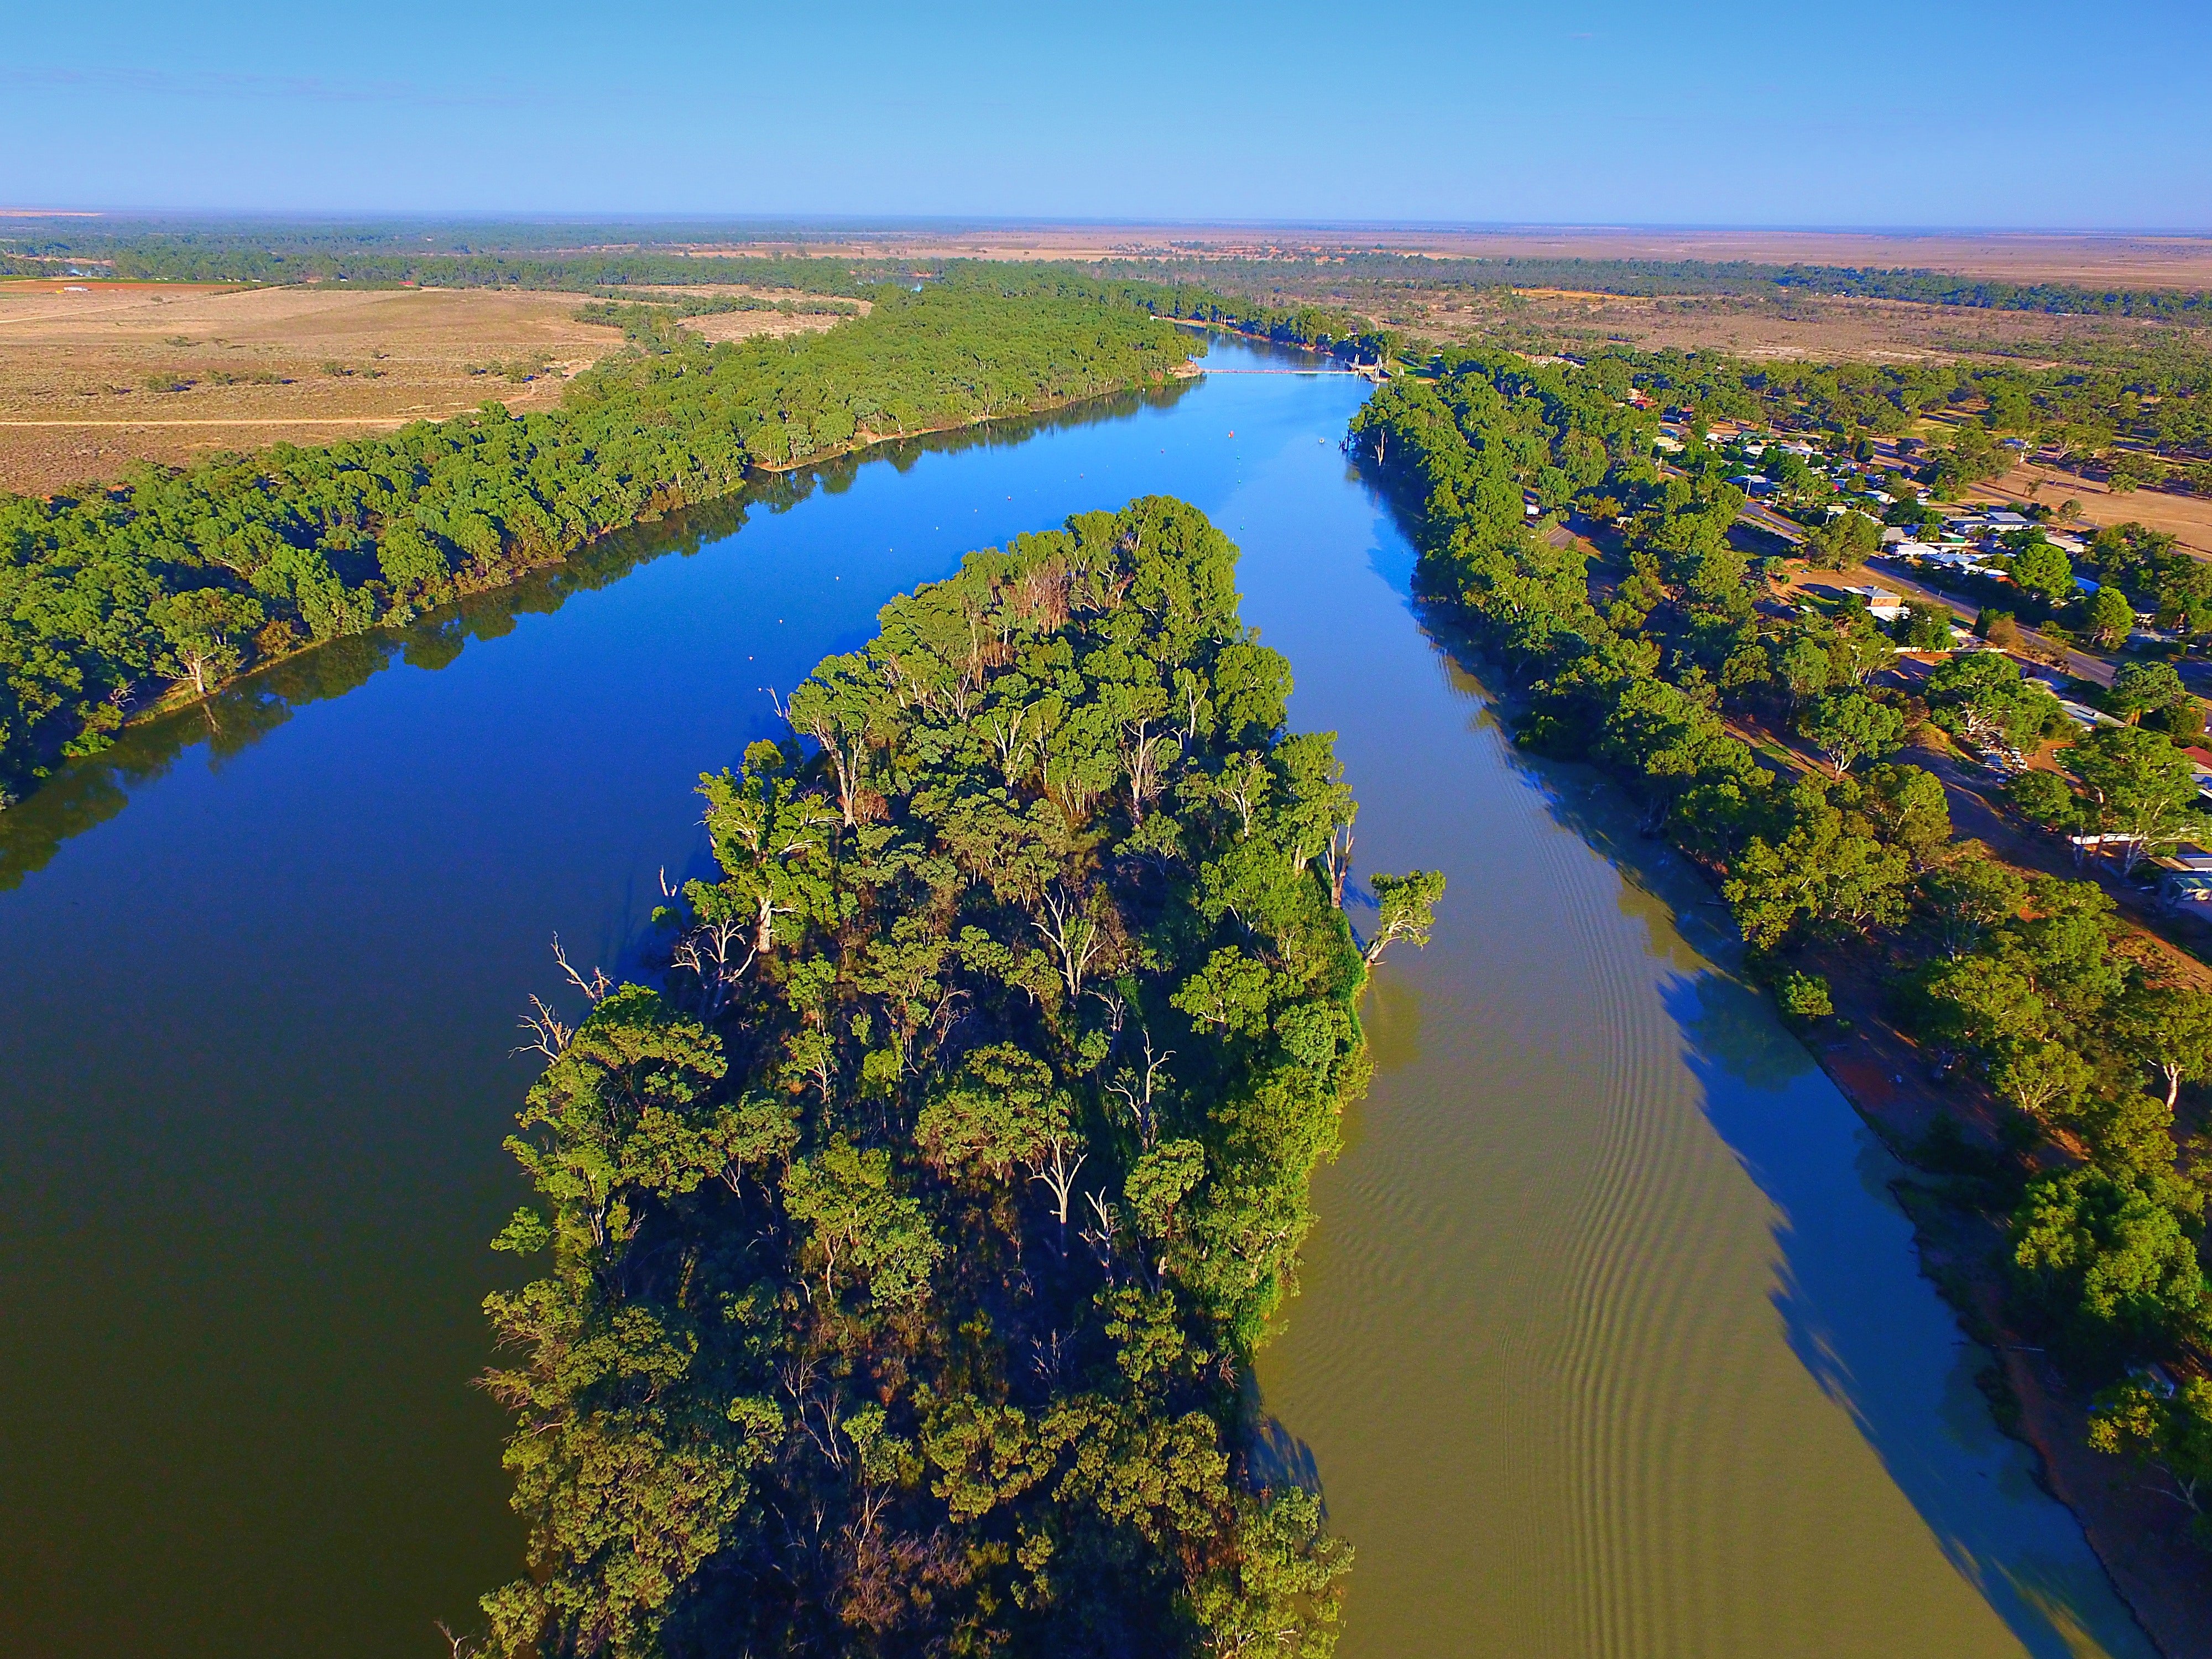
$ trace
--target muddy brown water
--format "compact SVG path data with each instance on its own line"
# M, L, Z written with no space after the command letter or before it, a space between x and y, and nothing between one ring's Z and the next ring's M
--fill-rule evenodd
M768 500L652 533L586 567L403 635L356 641L130 741L0 820L0 1627L38 1659L305 1653L328 1659L444 1653L433 1620L468 1626L474 1596L517 1570L520 1542L498 1468L499 1414L468 1385L488 1357L478 1302L503 1269L484 1246L520 1195L500 1143L531 1069L507 1053L525 994L554 988L546 940L619 967L670 874L704 857L690 782L771 728L767 691L866 637L883 599L1018 531L1156 489L1195 501L1243 545L1246 616L1295 665L1295 722L1337 732L1359 798L1363 868L1443 867L1451 882L1432 946L1386 962L1367 1006L1379 1076L1314 1196L1321 1220L1259 1382L1275 1455L1319 1487L1356 1550L1346 1656L2146 1656L2069 1515L2039 1492L1972 1385L1983 1361L1918 1273L1885 1156L1807 1054L1732 975L1709 894L1631 831L1594 774L1532 764L1503 740L1482 688L1418 612L1406 540L1336 448L1366 386L1345 378L1249 374L843 466ZM1217 367L1293 367L1281 356L1221 343Z

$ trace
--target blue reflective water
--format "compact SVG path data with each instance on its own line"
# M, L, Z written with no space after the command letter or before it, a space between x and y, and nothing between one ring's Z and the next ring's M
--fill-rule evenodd
M1406 543L1334 447L1365 387L1350 379L1250 374L842 468L809 488L657 531L410 638L347 641L75 770L0 826L0 1604L15 1649L40 1655L426 1654L519 1559L497 1462L500 1415L467 1385L487 1358L478 1300L503 1269L483 1246L519 1196L500 1142L532 1067L507 1053L525 994L553 988L552 935L579 961L619 964L660 890L703 854L691 781L775 726L769 693L868 635L883 599L1014 533L1152 491L1187 496L1244 544L1247 616L1294 661L1298 722L1343 731L1369 867L1442 865L1454 881L1436 949L1387 970L1370 1006L1384 1072L1317 1198L1324 1222L1264 1377L1267 1407L1311 1453L1336 1520L1360 1547L1347 1654L2053 1653L2051 1630L2077 1629L2080 1651L2142 1652L2066 1515L2021 1481L2020 1455L1960 1392L1955 1330L1923 1282L1847 1107L1671 918L1694 905L1614 851L1581 780L1526 769L1413 614ZM1214 368L1284 368L1277 356L1219 344Z

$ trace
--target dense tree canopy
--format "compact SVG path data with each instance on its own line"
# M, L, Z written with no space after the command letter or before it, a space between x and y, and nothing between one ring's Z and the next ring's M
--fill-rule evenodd
M788 465L854 443L1043 407L1164 379L1203 344L1119 296L984 274L882 296L869 316L814 336L710 345L695 337L613 359L578 378L559 410L516 417L493 404L474 416L320 449L279 447L48 501L0 495L0 802L24 792L58 754L99 748L133 706L180 680L199 690L242 666L509 581L524 568L556 562L606 532L735 490L750 467Z
M1826 981L1789 964L1805 946L1880 951L1899 1015L1941 1065L1982 1079L2005 1105L2014 1145L2045 1148L1990 1181L1981 1201L2012 1217L2010 1266L2020 1314L2074 1364L2107 1377L2142 1359L2197 1352L2207 1332L2208 1292L2200 1258L2207 1183L2203 1146L2178 1145L2172 1122L2182 1082L2212 1073L2212 1000L2123 944L2110 898L2095 884L2021 875L1953 836L1943 786L1922 768L1881 762L1904 732L1903 694L1863 685L1887 648L1860 609L1791 620L1756 613L1725 532L1741 499L1705 464L1663 479L1650 465L1619 364L1541 368L1498 355L1439 359L1434 379L1392 382L1352 422L1352 446L1401 495L1422 549L1421 578L1532 690L1519 741L1613 767L1647 804L1647 823L1706 866L1788 1012L1810 1021L1833 1011ZM2060 755L2073 775L2031 769L2008 793L2032 819L2113 836L2126 865L2202 826L2190 765L2163 733L2123 725L2082 736ZM1923 686L1934 720L1978 747L2025 745L2070 726L2058 702L1993 649L1950 656ZM1610 462L1601 488L1626 534L1606 602L1583 555L1535 534L1522 507L1546 465L1564 466L1579 434L1603 442ZM2193 1382L2168 1399L2130 1384L2107 1396L2097 1443L2160 1461L2192 1505L2212 1433L2212 1391ZM1827 764L1788 775L1728 728L1731 711L1790 720ZM2136 712L2172 699L2171 670L2130 674L2115 701Z
M1354 805L1326 738L1284 732L1288 665L1238 623L1232 546L1193 508L1154 497L969 558L957 575L891 603L866 649L828 659L788 700L792 738L753 745L741 769L702 781L716 867L666 910L670 988L606 987L574 1032L542 1007L532 1023L550 1060L513 1145L539 1192L501 1243L550 1259L544 1276L489 1305L515 1363L492 1382L518 1415L507 1458L531 1531L530 1573L486 1601L501 1650L550 1654L1326 1652L1345 1555L1307 1493L1263 1484L1246 1462L1240 1389L1310 1223L1306 1186L1368 1073L1354 1000L1367 970L1340 906ZM1394 936L1425 937L1440 880L1379 880Z

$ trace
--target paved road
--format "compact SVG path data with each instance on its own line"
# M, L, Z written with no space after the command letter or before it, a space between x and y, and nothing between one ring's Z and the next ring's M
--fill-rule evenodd
M1738 520L1795 544L1803 543L1807 533L1803 527L1759 503L1747 499L1738 516Z
M1970 625L1978 613L1978 603L1940 592L1906 573L1911 568L1903 562L1878 556L1868 562L1867 568L1879 575L1883 584L1905 598L1942 605ZM2029 652L2045 662L2055 657L2063 658L2063 671L2073 678L2108 687L2115 678L2116 664L2069 647L2061 647L2033 630L2022 629L2022 639Z
M1971 625L1978 613L1978 604L1939 591L1909 573L1912 568L1904 562L1877 556L1867 562L1869 570L1879 575L1883 584L1906 599L1942 605ZM2063 649L2037 633L2023 628L2023 639L2029 650L2043 659L2063 656L2064 671L2072 677L2109 687L2116 672L2114 664L2069 647ZM1794 544L1802 544L1807 534L1802 526L1755 501L1747 501L1737 521Z

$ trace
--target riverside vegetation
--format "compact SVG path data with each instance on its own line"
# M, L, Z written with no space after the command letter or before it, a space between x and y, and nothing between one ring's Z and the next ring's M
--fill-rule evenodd
M665 990L574 975L592 1006L574 1030L542 1003L527 1022L549 1061L510 1143L538 1191L498 1243L550 1261L546 1275L487 1304L514 1364L488 1380L517 1415L507 1458L530 1529L529 1575L486 1599L495 1649L512 1654L1328 1652L1349 1550L1326 1533L1316 1496L1265 1479L1249 1459L1250 1360L1294 1276L1312 1174L1370 1073L1355 1005L1370 963L1395 938L1425 940L1440 877L1375 878L1376 921L1363 951L1342 912L1355 806L1328 736L1285 732L1288 665L1239 624L1233 546L1195 508L1154 496L969 557L957 575L890 602L865 649L826 659L787 701L791 736L701 781L717 874L685 883L660 914L670 970Z
M134 712L178 690L196 697L251 666L512 582L528 568L556 563L605 533L737 492L751 468L785 469L875 441L1035 410L1166 380L1205 349L1202 335L1161 326L1161 318L1205 322L1370 362L1382 359L1390 343L1352 320L1306 307L1284 311L1186 286L1097 281L1061 268L951 263L921 282L857 282L850 264L755 260L778 280L872 297L869 313L817 335L711 344L680 327L684 316L764 305L831 314L859 309L849 301L684 296L587 306L585 314L623 326L633 349L576 377L559 409L514 416L494 402L472 416L322 448L283 446L167 472L149 469L126 485L40 501L0 493L0 807L33 787L61 757L99 751Z
M529 567L554 563L608 532L738 490L750 466L786 466L867 441L1029 410L1168 379L1203 343L1164 326L1142 308L1072 280L1045 286L983 274L882 295L868 316L816 336L712 345L671 329L577 378L559 410L514 417L494 403L474 416L324 448L276 447L252 456L212 459L177 473L146 472L123 487L41 501L0 495L0 804L33 787L61 756L99 750L133 710L174 684L198 696L246 667L511 581Z
M1759 610L1759 574L1729 533L1742 501L1720 455L1692 445L1671 477L1650 463L1656 417L1630 404L1631 383L1650 373L1618 356L1540 368L1506 354L1442 355L1429 378L1394 380L1353 418L1351 441L1403 499L1413 519L1424 587L1451 605L1528 690L1516 739L1539 751L1597 762L1624 777L1646 805L1645 823L1708 870L1747 940L1749 963L1793 1018L1809 1024L1831 1014L1830 986L1802 960L1814 948L1871 953L1901 1023L1942 1060L1983 1079L2002 1103L2001 1146L1977 1148L1948 1120L1917 1154L1964 1205L2009 1219L2006 1268L2015 1313L2100 1393L2092 1419L2093 1443L2153 1462L2193 1522L2212 1463L2212 1382L2203 1376L2209 1299L2201 1255L2212 1158L2202 1137L2176 1135L2183 1084L2212 1078L2212 998L2176 983L2112 921L2113 903L2095 884L2021 875L1952 833L1944 789L1925 769L1891 761L1917 714L1984 744L2067 729L2055 701L1996 652L1954 657L1928 682L1925 711L1867 683L1893 648L1863 608L1778 619ZM2131 725L2082 738L2063 753L2074 779L2030 772L2020 803L2044 820L2113 836L2135 856L2192 824L2193 779L2166 735ZM1524 514L1523 488L1617 509L1627 568L1601 609L1585 552L1546 540ZM1731 714L1795 724L1828 764L1784 768L1729 728Z

